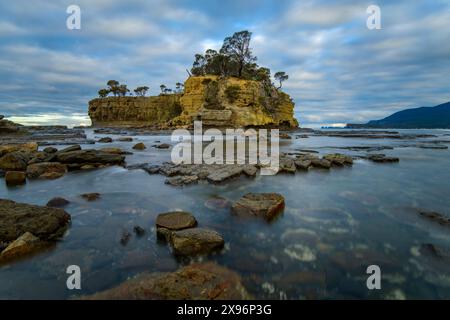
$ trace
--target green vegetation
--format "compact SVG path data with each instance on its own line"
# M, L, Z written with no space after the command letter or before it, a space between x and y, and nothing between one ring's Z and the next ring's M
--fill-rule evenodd
M252 50L250 44L252 33L245 30L233 34L232 36L225 38L222 47L219 51L208 49L204 55L196 53L191 72L194 76L215 75L222 77L236 77L248 80L254 80L262 82L268 87L273 86L270 76L270 69L258 66L257 62L257 57L253 56ZM288 75L284 72L277 72L275 75L281 76L276 78L280 83L280 89L283 82L288 79Z

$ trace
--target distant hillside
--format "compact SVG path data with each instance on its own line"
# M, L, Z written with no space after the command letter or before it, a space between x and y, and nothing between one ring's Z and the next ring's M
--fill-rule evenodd
M434 107L423 107L403 110L395 113L381 120L372 120L365 124L347 124L346 128L397 128L402 129L425 128L429 129L434 128L443 128L450 129L450 102L448 102Z

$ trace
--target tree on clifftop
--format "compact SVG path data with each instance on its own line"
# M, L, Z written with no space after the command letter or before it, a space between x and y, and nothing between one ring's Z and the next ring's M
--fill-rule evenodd
M163 93L164 94L167 87L165 86L167 85L162 84L160 85L161 93Z
M108 88L109 86L109 91L113 93L114 97L115 96L119 95L119 82L115 80L110 80L107 82Z
M110 91L107 89L100 89L98 92L99 97L102 98L107 97Z
M279 81L280 86L279 84L278 90L279 89L283 88L282 87L282 82L283 82L289 79L288 75L284 72L279 71L281 72L277 72L274 74L274 78Z
M230 58L238 64L238 77L241 77L245 66L248 64L255 62L257 58L253 56L251 51L250 44L252 33L246 30L234 33L233 36L225 38L224 42L221 49L220 48L220 53Z
M149 87L145 86L139 86L141 87L137 87L134 91L137 97L138 96L145 96L145 95L149 89Z
M127 88L127 85L123 84L122 84L118 86L118 95L123 97L126 96L127 93L131 91Z

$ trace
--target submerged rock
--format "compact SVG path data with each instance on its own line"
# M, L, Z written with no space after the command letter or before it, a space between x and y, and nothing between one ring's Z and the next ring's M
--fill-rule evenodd
M112 142L112 138L108 137L105 137L101 138L97 141L100 143L110 143Z
M119 137L117 140L121 142L129 142L133 141L133 138L131 137Z
M368 160L378 163L386 163L399 162L399 159L400 158L387 156L383 154L372 154L367 157Z
M172 146L169 144L163 143L161 144L153 145L154 148L161 149L168 149Z
M8 186L12 186L21 185L26 183L26 176L25 172L21 171L7 171L5 175L5 181Z
M59 207L63 207L69 204L70 202L67 200L61 197L56 197L54 198L53 198L47 202L46 206L50 207L54 207L58 208Z
M92 300L147 300L154 299L199 300L235 300L250 299L251 297L243 286L240 277L235 273L214 263L206 263L202 264L193 264L182 268L172 273L144 273L139 275L135 278L128 280L115 288L89 296L82 298Z
M437 212L429 211L419 211L419 215L429 220L437 223L443 226L450 226L450 218L449 218L442 214Z
M62 209L38 206L29 204L19 203L9 200L0 199L0 242L10 242L15 240L26 232L30 232L41 240L54 240L63 235L71 219L69 214Z
M191 256L204 254L208 254L218 250L222 249L224 245L224 240L220 234L215 231L207 229L199 228L191 228L178 231L174 231L171 235L170 242L174 251L175 255L187 256Z
M82 198L88 201L94 201L100 198L101 196L101 194L99 193L86 193L81 195Z
M259 216L269 221L272 219L284 210L285 204L284 198L282 195L275 193L248 193L235 203L233 205L231 209L233 213L239 216Z
M133 149L138 150L142 150L146 149L146 147L144 143L141 142L136 144L133 147Z
M187 185L195 183L199 182L198 181L198 176L192 175L188 175L186 176L182 176L170 177L165 180L165 183L170 185L177 186Z

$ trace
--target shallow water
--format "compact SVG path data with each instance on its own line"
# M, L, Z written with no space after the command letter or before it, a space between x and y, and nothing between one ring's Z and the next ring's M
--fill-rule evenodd
M143 171L112 167L99 170L72 172L59 179L51 181L29 181L25 186L13 188L0 184L0 197L22 202L44 205L53 197L60 196L72 201L65 209L72 215L72 224L64 238L48 251L15 263L0 267L0 299L28 298L47 299L64 299L113 287L135 274L148 271L173 271L189 261L176 261L166 245L158 242L155 235L154 222L158 213L179 209L192 212L202 227L208 227L221 232L226 242L225 250L217 254L196 260L213 260L239 273L249 292L257 298L288 299L389 298L416 298L437 299L450 298L450 265L419 252L420 245L430 243L450 250L450 229L427 221L417 215L417 209L434 210L450 217L450 151L405 147L418 141L327 137L311 137L307 139L282 140L281 151L287 152L299 149L314 149L323 154L335 152L358 155L366 153L331 148L346 146L389 145L395 149L376 152L400 157L400 164L379 164L357 159L352 167L298 172L294 175L260 176L253 179L242 177L225 184L213 185L204 183L178 188L164 184L165 176L150 175ZM234 202L247 192L279 192L286 198L286 208L284 214L271 223L257 220L240 219L231 215L228 208L216 208L213 201L219 196ZM170 143L170 136L134 136L134 141L89 145L82 148L120 147L135 153L127 157L127 164L147 162L159 164L170 159L170 150L160 150L150 147L156 141ZM72 264L80 265L82 272L82 290L75 292L66 289L66 267ZM368 290L366 286L366 267L372 264L380 265L382 273L382 290ZM131 231L136 224L145 228L147 233L141 237L134 235L126 246L119 243L123 231ZM399 130L406 133L432 133L440 137L420 140L450 140L447 130ZM103 196L95 202L86 202L78 196L87 192L99 192ZM145 151L135 151L130 148L140 140L148 146ZM118 136L89 133L89 137Z

